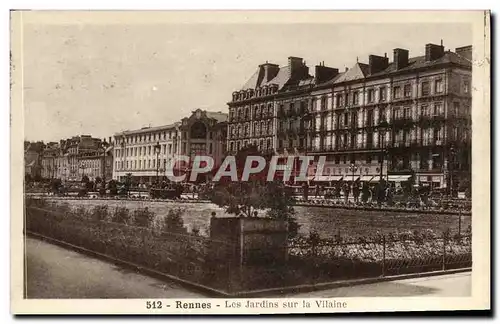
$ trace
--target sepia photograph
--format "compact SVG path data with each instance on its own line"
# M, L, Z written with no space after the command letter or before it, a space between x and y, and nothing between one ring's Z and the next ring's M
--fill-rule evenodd
M240 12L29 11L11 11L11 226L12 312L19 314L133 313L140 314L244 314L357 312L383 310L428 310L489 309L490 297L490 64L489 11L406 11Z

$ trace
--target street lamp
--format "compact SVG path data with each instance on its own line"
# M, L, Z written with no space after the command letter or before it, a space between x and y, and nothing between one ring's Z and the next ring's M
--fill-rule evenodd
M158 183L159 171L159 155L161 147L161 146L158 141L154 147L156 154L156 180Z
M349 167L349 169L352 173L352 186L354 189L354 179L355 173L358 169L358 167L355 163L351 163Z
M383 175L383 166L385 154L384 141L385 135L388 129L388 123L384 120L379 123L378 127L380 146L381 150L380 155L381 155L380 160L380 183L382 183Z
M449 193L452 198L453 196L453 176L455 163L456 151L454 147L455 146L451 146L449 152L451 161L447 164L449 165L448 168L450 179L450 188Z

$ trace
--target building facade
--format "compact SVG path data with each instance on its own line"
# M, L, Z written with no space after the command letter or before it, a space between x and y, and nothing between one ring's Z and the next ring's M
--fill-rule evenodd
M103 167L105 158L110 159L111 153L106 151L110 144L103 139L94 138L89 135L76 136L68 139L59 140L59 143L54 142L48 143L45 147L41 156L42 172L42 177L46 179L58 178L63 181L80 182L85 174L92 181L97 177L103 178L105 174Z
M57 173L56 172L56 160L59 154L59 146L57 142L50 142L46 144L42 154L41 155L41 177L44 179L49 179L56 178Z
M183 118L180 122L168 125L156 127L148 127L137 130L127 131L115 134L114 139L114 157L115 155L113 179L122 181L129 172L132 177L132 181L137 184L150 184L167 176L168 167L172 162L176 162L176 168L188 173L191 164L177 163L174 158L179 155L191 156L202 155L211 156L214 160L216 165L220 164L225 154L225 141L227 129L227 114L220 112L211 112L198 109L193 111L190 117Z
M166 167L175 155L180 154L180 123L166 125L157 127L146 127L136 130L128 130L114 135L114 158L113 179L123 181L127 174L131 174L133 183L141 184L154 182L156 177L165 176Z
M411 57L406 49L394 49L392 63L387 56L369 55L368 64L358 62L351 68L341 73L336 69L320 64L315 67L315 77L308 76L308 69L302 61L292 57L287 67L278 69L277 73L271 68L272 73L266 72L267 63L260 66L258 70L240 91L233 93L233 100L228 104L230 116L228 146L229 151L237 150L246 143L257 143L260 149L273 151L286 155L301 154L327 156L323 174L331 181L344 180L378 181L381 177L398 183L409 180L435 187L448 188L455 186L457 181L470 177L471 139L471 68L472 46L459 47L453 52L445 50L443 45L426 44L423 56ZM262 146L258 132L252 132L253 110L260 111L262 106L274 107L274 131L265 134L267 139ZM275 89L263 97L258 97L262 90L262 84L269 89ZM286 82L279 75L282 70L288 70ZM310 173L314 175L317 165L317 161L310 166Z

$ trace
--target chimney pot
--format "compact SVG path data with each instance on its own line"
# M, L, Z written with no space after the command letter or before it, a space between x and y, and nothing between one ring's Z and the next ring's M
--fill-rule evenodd
M398 70L407 66L408 65L409 55L409 51L405 49L397 48L395 49L394 50L394 61L393 59L396 69L397 70Z

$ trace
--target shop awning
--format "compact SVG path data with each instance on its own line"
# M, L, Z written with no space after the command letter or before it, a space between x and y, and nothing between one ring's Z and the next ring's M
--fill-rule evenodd
M389 175L388 177L388 181L397 182L401 182L408 181L411 176L412 175Z
M328 182L337 181L341 180L343 176L315 176L313 180L313 181L320 182Z
M374 176L370 182L379 182L380 180L380 176ZM383 180L387 180L387 177L385 176L382 177Z
M369 182L375 177L371 175L363 175L362 177L361 175L360 181L367 182Z
M351 176L346 176L345 181L351 181L349 182L356 181L361 177L359 176L354 176L354 178Z

